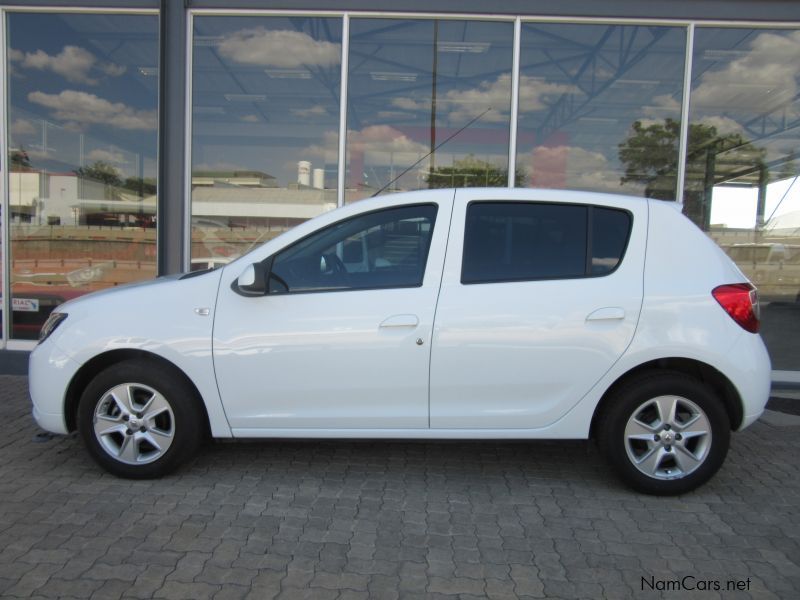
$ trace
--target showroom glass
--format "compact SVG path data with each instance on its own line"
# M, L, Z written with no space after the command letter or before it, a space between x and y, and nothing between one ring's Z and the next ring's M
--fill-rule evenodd
M266 241L301 222L336 207L342 27L341 18L271 17L199 17L194 18L192 73L192 270L226 263L254 245Z
M345 201L350 202L371 196L384 188L383 193L445 187L506 186L508 179L508 147L510 118L513 24L509 22L491 22L458 20L352 19L350 28ZM425 157L442 142L440 149Z
M270 266L270 293L371 289L419 286L422 282L437 211L435 205L416 205L373 212L338 223L308 237L277 255Z
M762 335L768 347L775 369L800 369L800 229L800 164L800 95L800 30L784 30L699 27L695 32L684 204L684 213L713 238L739 266L758 288L761 301Z
M475 202L468 206L466 222L461 282L466 283L484 283L510 281L575 278L608 274L614 270L620 262L630 234L631 218L626 211L590 206L546 203L504 202ZM591 252L586 252L591 238Z
M12 322L11 337L34 340L47 317L57 304L92 291L156 275L156 178L158 83L158 17L154 15L7 13L8 128L8 189L10 207Z
M674 200L676 196L680 116L683 84L686 28L636 25L557 24L523 23L521 33L517 170L522 186L612 192Z

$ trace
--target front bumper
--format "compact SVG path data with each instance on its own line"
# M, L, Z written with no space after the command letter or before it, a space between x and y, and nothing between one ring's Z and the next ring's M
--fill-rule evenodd
M65 397L69 384L80 366L69 358L53 341L48 339L32 351L29 360L29 390L33 408L33 416L40 427L53 433L64 434L68 433L64 411L65 407Z

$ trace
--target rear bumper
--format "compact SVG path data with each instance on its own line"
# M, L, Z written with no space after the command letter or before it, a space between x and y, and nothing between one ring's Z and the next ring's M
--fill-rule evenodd
M730 362L728 373L742 400L743 418L741 423L737 430L741 431L757 420L762 414L769 398L771 389L771 364L767 350L760 335L744 333L730 351L727 358Z

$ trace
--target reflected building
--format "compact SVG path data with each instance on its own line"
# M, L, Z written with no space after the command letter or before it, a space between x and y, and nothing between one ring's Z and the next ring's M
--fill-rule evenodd
M470 0L458 7L435 0L422 13L354 1L320 14L271 0L177 3L87 0L74 7L42 0L34 10L20 3L1 8L5 24L3 77L5 82L2 181L2 347L29 348L46 316L59 302L88 292L172 272L223 266L252 247L324 212L378 194L445 187L524 187L611 192L672 202L725 251L761 289L764 333L776 370L800 371L800 354L794 344L800 323L800 4L773 0L736 3L735 10L712 1L646 6L631 0L531 7L518 3L488 8Z

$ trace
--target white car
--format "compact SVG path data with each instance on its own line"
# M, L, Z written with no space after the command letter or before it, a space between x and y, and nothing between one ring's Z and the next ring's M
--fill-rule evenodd
M724 253L669 202L581 192L478 188L402 193L359 202L314 218L219 269L166 277L92 294L64 304L52 314L30 359L30 388L35 419L46 430L60 434L78 430L95 460L115 475L135 478L162 477L192 456L205 435L221 438L595 439L626 483L645 493L682 494L708 480L724 462L731 432L745 428L761 415L770 390L770 363L758 331L758 303L755 289Z

